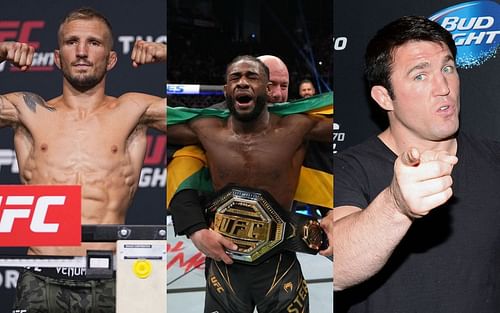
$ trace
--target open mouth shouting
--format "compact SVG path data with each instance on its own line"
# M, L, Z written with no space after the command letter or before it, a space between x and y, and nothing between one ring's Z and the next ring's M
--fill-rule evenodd
M254 97L248 92L238 92L240 93L236 93L235 99L235 103L238 109L244 110L248 110L254 106Z

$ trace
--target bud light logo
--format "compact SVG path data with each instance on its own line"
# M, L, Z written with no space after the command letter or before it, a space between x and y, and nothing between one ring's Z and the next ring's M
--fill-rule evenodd
M481 65L487 60L495 57L500 43L500 5L493 1L473 1L460 4L447 8L436 13L428 19L438 23L452 34L457 47L457 55L456 62L458 67L465 68L470 68Z

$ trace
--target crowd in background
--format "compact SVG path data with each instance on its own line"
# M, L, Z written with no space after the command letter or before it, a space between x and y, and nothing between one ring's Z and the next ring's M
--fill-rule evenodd
M180 3L169 11L168 30L169 57L167 67L167 83L178 84L186 83L216 85L224 85L226 65L237 55L248 54L256 56L270 54L280 57L288 65L290 79L289 100L299 99L298 87L301 80L308 79L313 82L318 93L330 91L333 82L332 37L333 33L332 25L323 25L323 20L327 19L325 12L316 12L309 14L310 8L301 8L302 17L288 18L281 18L279 9L264 2L257 4L258 16L230 14L230 9L216 7L221 3L208 1L203 7L192 7ZM196 106L202 106L221 100L216 96L210 98L200 97L196 101L182 99L189 102ZM254 37L240 29L249 23L259 23ZM179 105L179 97L171 97L170 105ZM294 7L292 1L290 7ZM225 15L224 10L229 11Z

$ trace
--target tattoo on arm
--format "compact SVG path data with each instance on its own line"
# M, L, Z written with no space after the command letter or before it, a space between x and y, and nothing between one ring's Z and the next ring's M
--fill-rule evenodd
M55 111L55 108L48 106L44 99L39 96L36 94L28 92L23 92L22 94L25 102L28 107L31 111L35 113L36 111L36 107L37 105L42 107L50 111Z

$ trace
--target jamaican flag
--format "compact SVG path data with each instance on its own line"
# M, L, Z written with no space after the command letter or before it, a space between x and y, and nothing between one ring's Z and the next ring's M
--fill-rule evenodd
M314 148L308 150L304 164L301 169L298 185L294 199L299 202L329 209L333 208L333 168L332 159L333 149L331 143L326 144L320 143L324 151L319 151ZM198 146L186 146L174 152L167 168L167 209L175 193L185 189L194 189L208 193L213 191L204 151ZM269 106L269 112L282 116L291 114L302 113L324 115L333 115L333 92L328 92L305 99L282 103L273 104ZM180 107L167 107L167 126L185 122L193 118L204 116L213 116L226 119L230 114L228 110L213 109L209 108L199 109Z

